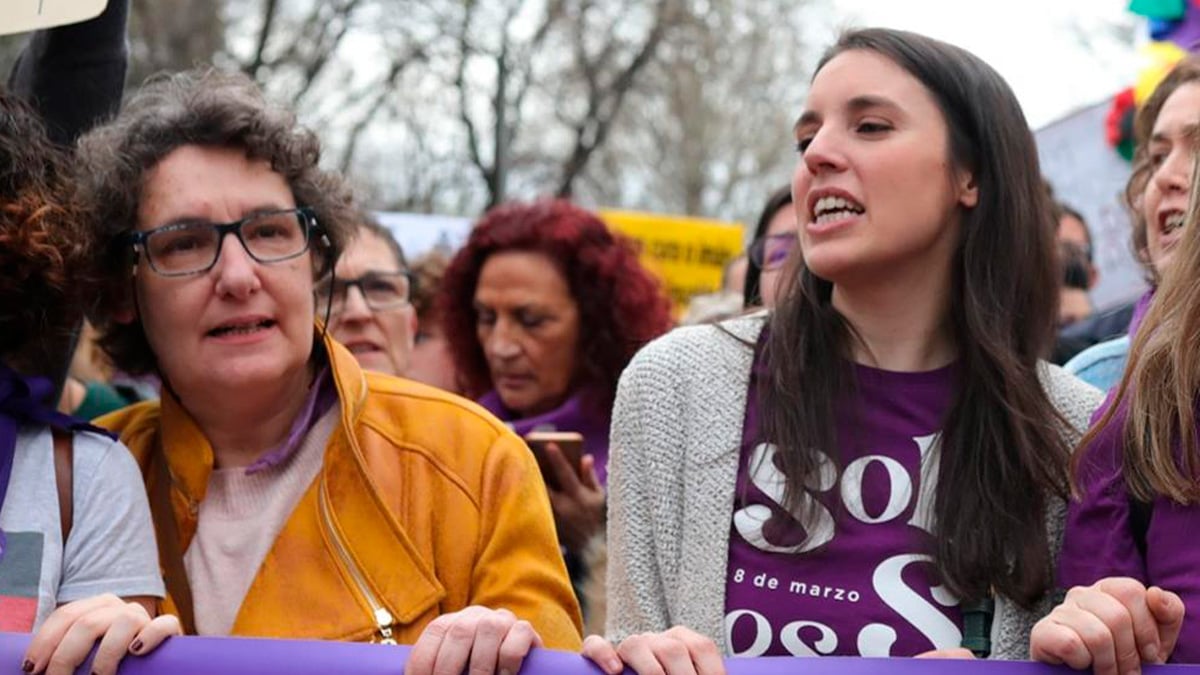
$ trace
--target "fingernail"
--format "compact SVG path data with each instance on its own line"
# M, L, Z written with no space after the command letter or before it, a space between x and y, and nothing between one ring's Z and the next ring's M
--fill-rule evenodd
M1143 649L1143 659L1148 662L1155 663L1158 661L1159 655L1158 645L1150 644Z
M140 653L144 645L142 639L136 639L130 646L130 651L134 653Z
M620 673L623 669L622 663L617 659L611 659L607 661L607 666L606 670L610 673Z
M501 669L498 674L499 675L511 675L510 671L506 669Z
M31 660L25 659L21 666L22 671L26 673L32 673L34 669L34 664Z

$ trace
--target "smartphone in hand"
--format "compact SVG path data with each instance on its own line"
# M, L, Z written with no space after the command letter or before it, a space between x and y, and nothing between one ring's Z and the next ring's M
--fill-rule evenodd
M547 443L553 443L560 449L561 453L568 463L574 468L576 475L582 477L583 435L577 432L565 431L532 431L524 438L536 459L547 487L553 490L562 490L557 477L546 455L546 447Z

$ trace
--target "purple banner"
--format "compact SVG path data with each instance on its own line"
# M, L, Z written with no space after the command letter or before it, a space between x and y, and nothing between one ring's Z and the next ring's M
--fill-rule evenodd
M366 675L401 675L410 647L354 643L228 638L175 637L146 657L126 657L119 671L123 675L320 675L343 674ZM1076 671L1028 662L847 658L803 658L803 675L961 675L965 672L974 675L1064 675ZM520 675L598 675L601 671L576 653L536 650L525 662ZM729 675L793 675L800 666L796 657L726 659ZM29 635L0 633L0 675L23 675L20 666ZM1149 675L1179 675L1200 673L1200 666L1156 666L1143 669ZM78 673L90 672L85 663Z

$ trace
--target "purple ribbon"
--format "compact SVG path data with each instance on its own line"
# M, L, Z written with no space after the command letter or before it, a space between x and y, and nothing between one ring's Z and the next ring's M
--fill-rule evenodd
M108 435L115 439L113 435L86 422L58 412L54 405L53 396L55 388L49 379L42 377L24 377L0 361L0 507L1 511L8 490L15 457L17 437L21 424L29 424L52 427L66 431L89 430ZM0 561L8 547L5 533L0 528Z
M341 642L231 638L175 637L145 657L126 656L119 670L120 675L402 675L410 647ZM808 658L767 657L725 659L729 675L842 675L1064 675L1077 672L1064 668L1029 662L854 658L840 657ZM601 671L589 661L574 653L540 649L531 654L520 671L521 675L598 675ZM0 633L0 675L22 675L20 668L29 639L28 635ZM1142 670L1149 675L1180 675L1200 673L1200 666L1147 666ZM90 662L77 669L77 673L90 673Z

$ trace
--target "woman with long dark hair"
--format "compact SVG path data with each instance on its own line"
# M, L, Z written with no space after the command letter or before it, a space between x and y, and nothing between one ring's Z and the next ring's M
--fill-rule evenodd
M624 662L640 672L719 671L719 654L907 656L931 652L1025 658L1032 623L1050 609L1054 558L1067 489L1068 453L1099 401L1100 393L1040 360L1053 340L1057 274L1050 207L1040 181L1035 144L1012 91L994 69L959 48L911 33L873 28L848 33L823 57L794 131L800 156L792 186L804 263L773 315L677 331L642 350L623 377L614 414L610 487L609 639L589 638L584 651L611 674Z

